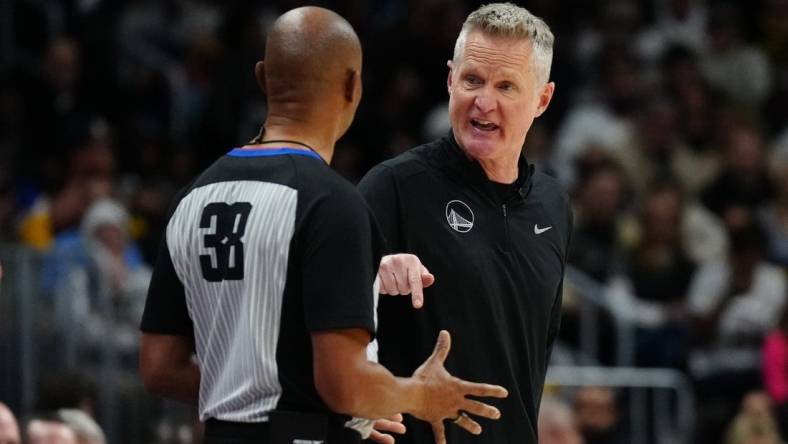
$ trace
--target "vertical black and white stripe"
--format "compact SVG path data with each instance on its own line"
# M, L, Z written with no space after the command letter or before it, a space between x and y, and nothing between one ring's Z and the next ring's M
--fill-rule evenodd
M286 280L289 250L294 232L297 202L297 190L275 183L246 180L213 183L195 188L181 200L167 226L166 239L175 270L185 289L186 302L190 316L194 322L194 334L201 375L199 414L202 421L208 418L242 422L267 421L267 412L275 408L282 391L278 376L276 353L281 320L282 302ZM201 212L211 202L248 202L252 205L242 240L244 248L244 279L209 282L201 274L200 255L215 255L215 250L203 247L203 235L212 233L217 223L214 219L210 228L199 228Z

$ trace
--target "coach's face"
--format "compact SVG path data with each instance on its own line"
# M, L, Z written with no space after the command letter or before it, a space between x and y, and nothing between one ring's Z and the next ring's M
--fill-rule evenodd
M448 90L450 95L449 106L450 119L455 139L470 157L484 161L500 161L517 162L528 131L534 119L543 113L549 103L554 87L553 83L541 84L531 66L532 44L527 40L487 36L480 32L473 31L468 34L459 60L449 62Z

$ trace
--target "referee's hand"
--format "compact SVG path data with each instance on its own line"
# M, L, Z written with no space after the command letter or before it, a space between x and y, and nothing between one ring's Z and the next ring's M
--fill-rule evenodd
M380 285L379 293L386 295L411 295L413 308L422 308L424 301L424 297L423 288L429 287L435 282L435 278L421 262L419 258L412 254L394 254L383 257L380 264L378 274Z
M468 399L467 396L504 398L508 396L507 390L503 387L496 385L468 382L455 377L448 373L444 366L444 362L449 352L451 345L451 339L448 331L442 330L439 335L432 355L414 372L413 377L422 381L426 387L426 395L419 410L412 412L414 416L431 424L436 444L446 444L444 420L449 420L458 426L475 435L481 434L483 428L469 414L491 419L499 419L501 415L500 411L495 407L473 399Z

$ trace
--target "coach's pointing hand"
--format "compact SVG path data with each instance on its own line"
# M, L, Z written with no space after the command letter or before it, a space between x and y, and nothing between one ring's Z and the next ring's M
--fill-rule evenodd
M414 373L412 377L422 380L427 388L419 410L412 412L415 417L431 423L436 444L446 444L444 425L443 421L448 419L469 432L476 435L482 432L482 427L467 414L471 414L491 419L500 419L501 413L496 407L468 398L466 396L504 398L508 396L507 390L501 386L464 381L449 374L444 366L444 362L449 352L451 345L451 339L448 331L442 330L439 334L433 353Z
M395 254L382 257L378 273L380 285L379 293L387 295L412 295L412 303L414 308L422 308L424 299L423 289L430 286L435 282L435 278L421 262L417 256L410 254Z
M402 424L403 418L401 414L396 414L391 417L377 420L374 425L374 428L369 438L373 441L379 444L393 444L397 441L390 433L404 434L406 431L406 427Z

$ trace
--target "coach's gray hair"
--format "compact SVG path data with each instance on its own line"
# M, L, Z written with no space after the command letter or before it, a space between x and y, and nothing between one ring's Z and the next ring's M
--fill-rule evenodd
M540 18L532 14L526 9L510 3L492 3L494 4L483 5L468 16L463 25L455 44L453 58L455 62L460 61L467 36L472 31L481 31L484 35L529 40L532 44L532 67L539 81L544 84L548 81L552 62L554 37L548 25Z

